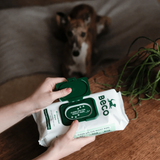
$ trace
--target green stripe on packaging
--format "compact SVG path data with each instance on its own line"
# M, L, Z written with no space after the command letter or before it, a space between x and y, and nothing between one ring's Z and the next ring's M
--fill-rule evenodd
M44 111L45 119L46 117L46 122L47 130L50 130L51 128L50 120L47 109L42 110Z

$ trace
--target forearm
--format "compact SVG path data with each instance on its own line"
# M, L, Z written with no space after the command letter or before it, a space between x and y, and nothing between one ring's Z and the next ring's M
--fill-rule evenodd
M32 113L32 108L31 110L32 105L30 101L27 99L24 100L19 102L18 102L8 105L1 107L0 108L0 133L12 126L24 118Z

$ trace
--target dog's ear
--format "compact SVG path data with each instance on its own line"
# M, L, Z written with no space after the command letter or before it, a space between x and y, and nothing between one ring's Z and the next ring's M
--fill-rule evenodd
M111 19L109 17L105 16L101 16L97 15L96 20L97 24L104 24L109 26L111 23Z
M70 19L70 17L69 17L65 14L61 12L57 12L56 17L56 19L58 26L65 26L69 23Z
M101 16L97 15L96 21L97 25L97 34L103 33L104 32L108 32L109 31L109 27L111 23L111 19L109 17L105 16Z
M91 17L89 13L85 14L85 15L83 19L86 25L88 25L91 21Z

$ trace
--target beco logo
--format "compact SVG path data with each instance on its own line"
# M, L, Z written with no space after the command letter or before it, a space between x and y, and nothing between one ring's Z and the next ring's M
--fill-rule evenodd
M105 97L103 94L102 96L100 96L98 97L100 101L100 103L102 107L101 109L102 109L104 117L105 115L106 117L109 113L109 110L107 109L113 109L112 108L113 105L113 107L117 107L115 106L117 105L112 102L114 99L109 100L108 98L107 100L106 102ZM107 101L108 101L109 108L108 108L107 104Z

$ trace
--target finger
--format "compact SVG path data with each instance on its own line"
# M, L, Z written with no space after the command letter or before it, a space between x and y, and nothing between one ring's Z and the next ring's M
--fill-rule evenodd
M51 78L49 77L45 79L44 86L47 87L51 87L51 89L54 89L56 84L59 83L66 81L66 79L64 78L59 77L57 78Z
M66 136L71 139L73 139L74 136L78 128L78 122L79 124L78 120L74 120L76 121L73 121L68 131L66 132Z
M67 78L59 77L57 78L51 78L51 82L50 83L54 86L58 83L60 83L68 80L65 79Z
M95 138L95 136L93 136L89 137L79 138L75 139L76 143L80 144L81 148L82 147L94 141L95 141L96 136Z
M53 101L59 98L66 96L71 93L72 89L70 88L66 88L58 91L55 91L51 93L53 98Z

